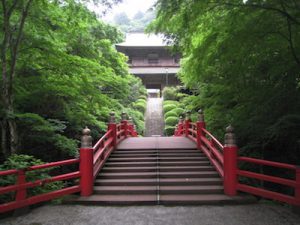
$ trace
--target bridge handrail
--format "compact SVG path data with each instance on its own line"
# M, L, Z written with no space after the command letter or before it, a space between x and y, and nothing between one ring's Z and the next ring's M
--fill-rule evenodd
M0 194L5 194L11 192L16 192L15 196L13 201L0 204L0 213L8 212L9 211L38 203L51 200L58 197L75 193L80 191L82 196L88 196L92 194L93 182L96 176L113 150L115 149L118 143L128 137L137 137L137 133L133 124L128 121L123 119L119 124L115 124L114 120L110 120L107 131L96 143L93 147L92 144L92 139L90 135L90 131L88 128L84 129L83 134L79 158L77 158L52 162L31 166L27 168L6 170L4 171L0 171L0 176L16 176L16 183L8 186L0 187ZM69 165L73 164L79 164L79 168L72 172L67 173L33 181L26 181L26 172L30 171L39 170L55 167ZM79 179L79 184L77 180L72 186L68 186L61 189L28 197L27 194L27 189L45 185L52 182L69 180L72 179Z
M224 190L225 194L232 196L236 195L238 191L246 192L255 195L270 199L284 202L293 205L300 206L300 166L248 157L238 157L238 149L235 143L235 136L233 132L233 128L230 126L226 128L225 141L224 145L205 128L204 115L201 109L199 112L198 120L196 123L192 123L187 113L187 119L183 120L181 117L174 132L174 136L185 136L193 141L197 143L197 148L203 152L208 158L223 180ZM292 170L295 174L295 179L289 179L276 176L239 169L239 162L243 162L265 166L269 166L277 168ZM265 187L256 187L246 184L241 183L239 177L253 178L258 180L271 182L287 186L294 189L294 195L289 195L265 189Z
M16 192L15 196L15 200L10 202L4 203L0 205L0 214L17 208L23 207L41 202L50 200L57 197L78 192L81 190L79 185L75 185L63 188L59 190L53 191L47 193L41 194L35 196L27 197L27 189L35 187L42 186L48 183L59 181L63 181L78 178L81 176L80 171L76 171L64 174L58 175L53 177L27 182L26 179L26 172L35 170L39 170L54 167L74 164L78 164L80 161L80 159L68 159L70 160L65 160L37 165L15 170L0 171L0 176L16 175L16 184L10 185L4 187L0 187L0 194L4 194L10 192Z

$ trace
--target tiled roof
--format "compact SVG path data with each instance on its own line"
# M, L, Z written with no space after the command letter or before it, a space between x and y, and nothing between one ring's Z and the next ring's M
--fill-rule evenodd
M152 34L150 35L142 33L129 33L127 34L126 35L126 41L122 43L117 44L116 46L120 46L144 47L149 46L154 47L158 47L169 46L163 42L163 38L160 36Z

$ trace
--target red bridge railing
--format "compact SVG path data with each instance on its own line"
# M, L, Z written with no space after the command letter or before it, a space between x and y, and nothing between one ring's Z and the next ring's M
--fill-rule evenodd
M126 114L122 113L122 121L118 124L115 123L115 118L114 113L111 113L107 131L99 141L92 147L92 139L90 135L91 131L87 128L83 129L83 134L81 142L80 155L78 159L72 159L32 166L24 169L0 171L0 176L7 176L11 175L16 176L16 183L5 187L0 187L0 195L14 192L14 201L0 204L0 213L9 211L42 202L54 199L55 198L79 192L83 196L90 196L93 192L93 181L103 166L110 154L122 140L128 137L137 137L137 133L133 124L126 120ZM26 172L39 170L61 166L71 165L74 164L79 164L79 170L72 172L44 179L31 182L26 181ZM79 182L77 182L72 186L65 187L59 190L28 197L27 194L27 189L36 187L40 187L46 184L58 181L64 181L72 179L79 179Z
M235 139L234 131L232 126L226 127L225 142L223 146L210 132L206 130L205 125L203 112L199 109L198 120L196 123L191 122L190 116L190 112L188 112L185 121L181 117L173 135L176 136L185 136L197 143L197 148L204 152L223 180L224 190L224 194L231 196L235 196L239 190L240 191L248 193L266 198L283 202L300 207L300 168L299 166L276 162L247 157L238 157L238 148ZM294 172L294 179L288 179L266 174L243 170L238 167L240 162L248 163L252 164L284 169ZM241 177L251 178L262 181L266 181L287 186L294 190L293 195L284 194L274 191L268 190L264 187L255 187L248 184L241 183L239 178L243 178Z

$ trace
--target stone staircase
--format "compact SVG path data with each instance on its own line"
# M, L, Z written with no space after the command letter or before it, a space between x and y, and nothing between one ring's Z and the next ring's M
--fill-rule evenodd
M95 181L94 190L94 195L87 197L81 197L76 200L77 203L108 205L136 205L141 204L183 205L208 204L247 203L253 201L253 198L248 198L243 196L229 197L223 194L223 187L221 179L204 154L200 152L192 142L183 137L151 137L149 138L130 138L125 140L111 155Z

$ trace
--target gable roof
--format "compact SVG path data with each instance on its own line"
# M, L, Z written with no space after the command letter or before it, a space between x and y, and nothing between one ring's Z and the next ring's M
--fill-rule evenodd
M169 45L165 44L162 37L158 35L141 33L127 33L125 42L117 44L115 45L122 47L122 46L127 47L164 47Z

